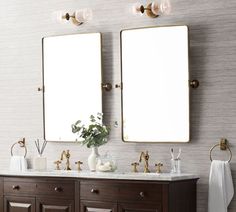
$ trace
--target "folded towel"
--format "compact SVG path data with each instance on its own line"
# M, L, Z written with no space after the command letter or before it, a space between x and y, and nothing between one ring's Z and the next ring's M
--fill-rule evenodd
M211 164L209 180L209 186L208 207L208 212L227 212L227 210L228 206L232 199L234 194L234 190L232 177L229 163L224 161L220 161L214 160Z

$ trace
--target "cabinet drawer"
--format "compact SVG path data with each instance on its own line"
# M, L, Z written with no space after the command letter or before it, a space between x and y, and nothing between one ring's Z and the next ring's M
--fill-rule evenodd
M74 199L75 191L75 182L72 180L50 180L42 179L22 178L5 178L4 181L4 194L24 195L24 194L36 196L34 195L45 195L57 197L63 197L69 199Z
M36 183L32 182L15 181L9 180L11 181L6 181L8 180L4 181L4 194L11 194L18 195L16 194L23 195L25 194L30 195L34 195L36 192Z
M75 186L74 182L57 181L53 181L51 182L38 182L37 185L37 195L41 195L45 196L46 195L54 197L62 197L66 199L74 199L75 191Z
M162 185L156 184L152 184L136 183L134 184L123 184L122 187L119 188L119 199L125 201L129 200L130 201L153 201L157 203L161 202L162 200Z
M118 187L112 183L100 181L93 181L88 180L84 181L81 181L80 184L80 193L81 199L90 200L117 200L118 194Z

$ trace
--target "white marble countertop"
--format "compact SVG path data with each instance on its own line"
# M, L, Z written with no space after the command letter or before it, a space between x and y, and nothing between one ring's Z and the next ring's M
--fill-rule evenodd
M1 170L0 172L0 176L13 176L20 177L18 176L40 177L61 177L76 178L97 179L104 179L125 180L140 180L161 181L177 181L182 180L195 179L199 178L199 176L194 174L190 174L184 173L179 174L161 173L162 174L154 173L142 173L120 172L97 172L83 171L79 172L74 170L70 171L62 170L40 171L29 170L21 172L15 172L7 170Z

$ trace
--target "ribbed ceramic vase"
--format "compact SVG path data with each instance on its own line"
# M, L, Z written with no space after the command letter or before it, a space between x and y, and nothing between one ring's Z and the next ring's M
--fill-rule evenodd
M91 153L88 158L88 164L90 171L96 171L96 166L98 157L100 156L98 152L98 147L91 147L92 152Z

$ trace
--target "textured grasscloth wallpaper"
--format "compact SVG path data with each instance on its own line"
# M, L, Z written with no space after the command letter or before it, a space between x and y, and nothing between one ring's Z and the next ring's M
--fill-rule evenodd
M230 142L232 150L235 154L231 164L235 185L236 183L236 91L236 0L230 0L225 1L219 0L172 0L173 10L172 15L155 19L132 16L129 11L130 5L136 1L130 0L43 0L39 1L25 0L12 0L8 1L0 1L0 134L0 169L8 168L11 144L24 136L27 140L27 145L29 150L28 157L30 161L36 152L32 141L37 138L42 138L43 127L42 122L42 94L36 91L42 82L41 73L42 68L41 47L41 38L45 36L86 32L101 32L103 36L103 49L104 81L108 81L114 84L120 82L120 67L119 34L120 30L126 28L180 24L188 24L190 31L190 56L191 77L199 79L201 86L196 90L191 91L191 142L186 144L129 144L121 142L121 129L113 127L109 144L101 148L100 152L109 151L118 158L119 170L130 170L130 163L137 160L141 150L149 150L151 155L150 162L151 166L158 161L164 162L164 171L169 171L169 150L171 146L175 148L181 147L183 149L182 160L183 170L187 172L198 173L201 177L198 184L198 212L207 212L207 202L208 180L210 162L208 153L211 146L217 142L222 137L226 137ZM57 24L52 21L52 12L59 10L71 11L85 7L89 7L94 10L94 19L90 23L77 27L70 24ZM52 161L58 159L62 149L70 149L73 162L78 159L85 161L90 151L75 144L66 144L50 143L45 152L48 158L49 166L53 167ZM104 94L104 110L106 122L114 126L115 121L121 122L121 112L120 89L116 89ZM236 198L230 205L230 212L236 211Z

